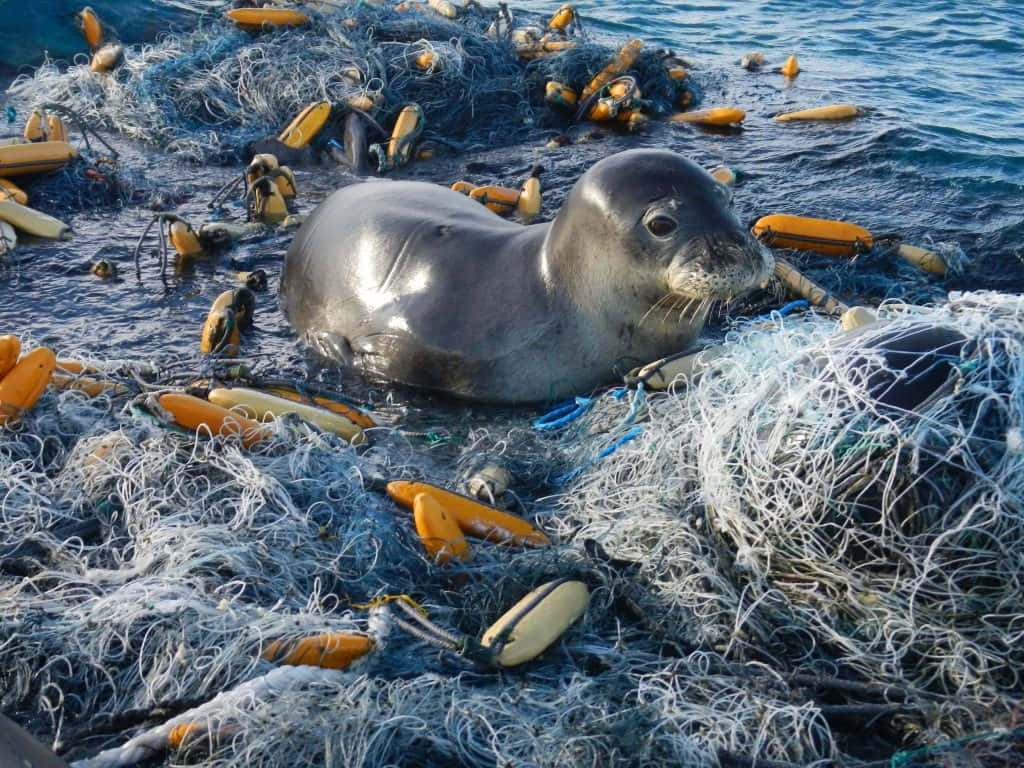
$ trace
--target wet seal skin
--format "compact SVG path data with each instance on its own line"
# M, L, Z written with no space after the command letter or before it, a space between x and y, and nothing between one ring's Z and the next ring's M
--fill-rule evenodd
M368 373L408 385L440 391L459 397L492 402L538 402L585 392L613 380L623 359L651 360L685 349L698 338L712 302L734 298L766 281L774 265L771 253L752 238L731 210L729 191L695 163L671 151L639 148L604 158L580 177L554 221L526 226L503 220L459 193L426 182L363 182L336 191L310 215L293 240L284 263L281 300L291 324L329 354Z

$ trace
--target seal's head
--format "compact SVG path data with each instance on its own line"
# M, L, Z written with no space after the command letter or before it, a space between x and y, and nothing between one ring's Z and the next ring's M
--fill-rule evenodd
M773 256L746 231L731 209L731 197L727 188L690 160L668 150L636 149L610 156L595 164L575 185L562 212L571 211L570 216L559 215L552 227L547 248L556 271L572 273L586 283L595 269L607 271L598 282L617 285L619 296L656 306L671 300L674 306L689 307L692 312L704 312L714 300L728 300L741 295L767 280L773 269ZM599 254L581 253L577 243L599 243ZM623 270L623 259L632 268Z

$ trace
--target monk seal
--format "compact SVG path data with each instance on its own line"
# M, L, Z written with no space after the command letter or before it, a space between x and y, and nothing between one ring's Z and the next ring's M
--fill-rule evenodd
M772 272L773 256L750 236L731 210L728 190L692 161L667 150L634 149L602 159L580 177L553 222L528 225L505 221L461 194L425 182L364 182L337 190L311 213L292 241L283 266L281 302L291 325L334 355L368 372L404 384L446 392L459 397L494 402L537 402L587 392L629 369L625 361L646 361L686 348L697 339L713 301L734 298L765 281Z
M0 768L68 768L67 763L10 719L0 713Z

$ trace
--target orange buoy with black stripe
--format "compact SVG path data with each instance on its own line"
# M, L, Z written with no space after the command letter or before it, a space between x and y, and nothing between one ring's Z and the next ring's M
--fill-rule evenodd
M100 373L96 367L82 361L70 359L57 359L55 372L74 375L79 375L85 373Z
M741 123L745 117L745 112L741 109L721 107L680 113L676 113L668 118L673 122L686 122L709 126L718 126L723 127Z
M77 157L78 153L74 146L64 141L43 141L41 142L0 145L0 176L7 177L40 173L44 173L62 168Z
M28 205L28 198L27 193L12 182L6 179L0 177L0 200L10 200L24 205Z
M542 169L538 166L534 168L520 190L493 185L478 186L466 181L457 181L450 186L453 190L467 195L499 215L510 215L516 211L527 222L539 213L542 199L539 175Z
M14 335L9 334L0 336L0 381L16 365L20 355L21 349L20 339Z
M636 60L643 46L643 42L635 39L626 43L611 62L600 72L596 75L588 85L584 87L580 95L580 99L585 101L590 95L604 87L609 82L615 78L621 76Z
M170 413L178 425L187 429L214 435L239 437L243 445L249 447L265 439L271 437L272 433L261 424L236 413L194 396L183 393L170 392L159 396L158 401L160 407Z
M361 427L368 428L378 426L371 415L354 406L327 397L319 396L307 397L295 390L284 387L274 387L266 387L267 392L289 400L301 403L311 403L345 417Z
M44 347L39 347L24 355L10 371L0 381L0 426L4 425L30 408L36 403L49 383L56 364L56 357L51 349Z
M416 495L413 501L413 513L416 530L429 556L441 564L457 559L463 562L469 561L472 553L464 532L454 519L439 501L429 493L421 493Z
M871 249L874 239L869 231L855 224L847 222L781 214L774 214L759 218L752 229L754 235L760 240L773 247L815 251L826 255L851 257Z
M780 122L801 121L838 120L856 117L863 113L860 108L852 104L837 104L783 113L776 116L775 120Z
M631 106L633 99L639 99L642 95L636 85L635 79L631 77L623 77L607 86L607 96L598 99L587 115L588 119L596 121L606 121L617 117L621 109Z
M344 669L373 649L375 641L369 636L337 632L324 633L289 641L274 641L267 646L261 655L265 660L291 666L313 666L325 669Z
M354 108L366 112L372 112L378 105L383 98L382 91L374 89L369 89L345 96L344 99L345 103Z
M422 482L394 481L387 484L387 494L399 504L411 508L417 495L427 493L437 500L454 519L465 534L490 541L532 546L539 546L551 543L548 537L525 520L469 497Z
M520 194L519 190L492 185L478 186L468 192L469 197L481 203L486 207L498 214L503 215L510 214L516 210L517 202Z
M96 397L103 394L122 394L128 391L123 385L116 381L85 376L64 374L55 371L51 377L51 381L55 389L60 390L74 389L81 392L89 397Z
M633 109L626 109L619 112L615 119L619 123L623 125L628 131L636 131L649 121L649 117L639 110Z

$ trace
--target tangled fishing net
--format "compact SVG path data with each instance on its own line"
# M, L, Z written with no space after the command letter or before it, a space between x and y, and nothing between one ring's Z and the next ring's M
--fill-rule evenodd
M277 134L308 103L324 99L340 105L360 95L378 100L372 116L385 128L405 103L418 102L426 118L424 138L462 150L503 145L523 138L536 126L557 126L567 118L552 113L544 102L544 82L555 77L583 85L607 63L615 48L585 40L564 53L527 62L518 60L512 42L486 34L498 11L469 6L460 18L451 20L427 9L402 12L356 3L312 13L310 24L254 34L234 28L222 19L209 19L193 32L164 34L156 43L128 47L123 64L111 73L93 72L85 61L68 66L48 60L31 75L20 76L7 91L11 103L24 113L43 101L58 102L83 114L93 126L104 127L194 161L237 161L251 141ZM667 109L678 88L660 64L663 52L652 49L644 51L635 67L656 108ZM431 55L426 67L416 61L424 53Z
M50 392L0 437L0 603L0 707L48 736L69 759L90 767L161 759L213 765L739 765L753 757L789 765L845 764L1016 725L1022 694L1024 529L1021 525L1024 306L1018 297L967 293L938 308L883 307L884 322L838 340L832 320L787 318L771 327L738 330L698 384L666 393L601 395L581 418L540 437L521 416L487 428L472 424L440 453L414 440L403 425L372 429L370 445L358 448L292 418L273 423L274 438L247 450L230 438L197 438L169 430L118 396ZM379 492L385 480L408 478L453 486L483 460L501 463L528 478L517 510L544 528L556 543L536 550L479 543L467 563L430 562L405 511ZM559 576L584 580L593 595L585 617L538 660L513 669L481 667L402 631L393 618L395 596L407 595L447 630L476 637L523 594ZM921 328L945 328L962 341L943 359L913 414L893 405L882 341ZM346 670L280 665L265 653L272 642L337 631L370 635L375 649ZM1018 741L975 743L976 754L1011 754Z

